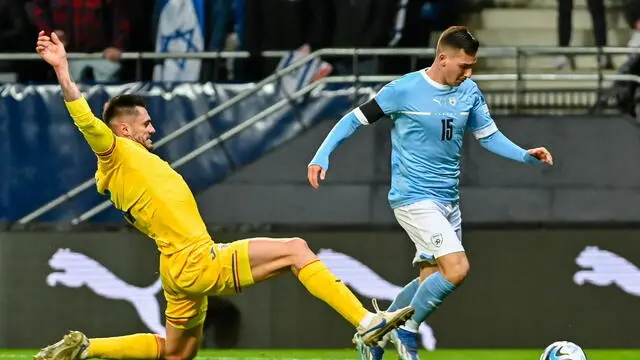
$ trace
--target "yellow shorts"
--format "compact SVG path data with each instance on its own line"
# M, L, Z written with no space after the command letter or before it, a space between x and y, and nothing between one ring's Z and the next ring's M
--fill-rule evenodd
M180 329L188 329L202 324L206 316L208 296L229 295L240 293L243 288L254 283L251 271L248 249L249 240L241 240L228 244L207 243L190 250L185 250L168 256L162 255L160 259L160 270L167 306L165 314L168 322L173 326Z

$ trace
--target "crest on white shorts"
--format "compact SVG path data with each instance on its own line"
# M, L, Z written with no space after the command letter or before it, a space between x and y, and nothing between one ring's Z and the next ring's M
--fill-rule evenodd
M436 233L431 236L431 242L432 242L434 246L439 247L441 246L443 242L443 238L441 233Z

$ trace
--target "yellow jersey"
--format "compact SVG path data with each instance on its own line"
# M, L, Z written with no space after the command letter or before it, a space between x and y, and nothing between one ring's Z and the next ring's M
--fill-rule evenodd
M154 240L160 252L166 256L191 246L212 241L199 212L194 196L182 176L175 171L168 163L149 151L142 145L129 139L116 136L104 122L94 116L85 98L65 103L74 122L98 157L97 169L95 176L98 192L109 197L116 208L124 213L125 219L139 230Z

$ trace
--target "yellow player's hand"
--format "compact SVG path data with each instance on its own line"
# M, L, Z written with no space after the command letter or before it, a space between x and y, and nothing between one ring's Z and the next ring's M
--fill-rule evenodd
M63 43L55 32L52 32L49 36L44 31L39 31L36 50L40 57L55 68L67 63L66 52Z

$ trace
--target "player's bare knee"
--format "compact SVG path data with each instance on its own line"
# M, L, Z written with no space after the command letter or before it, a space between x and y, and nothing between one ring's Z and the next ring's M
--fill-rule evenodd
M287 246L290 256L295 257L308 254L311 251L307 243L304 239L297 237L293 237L287 241Z
M196 357L198 350L199 346L195 342L191 342L186 344L177 344L173 343L172 346L168 346L165 342L164 350L161 354L161 358L165 360L192 360Z
M469 272L470 268L468 261L460 261L442 268L442 274L445 279L456 286L461 284L466 278Z
M295 237L288 240L287 243L288 253L290 261L290 266L292 266L299 269L315 257L314 253L310 249L307 243L303 238Z

